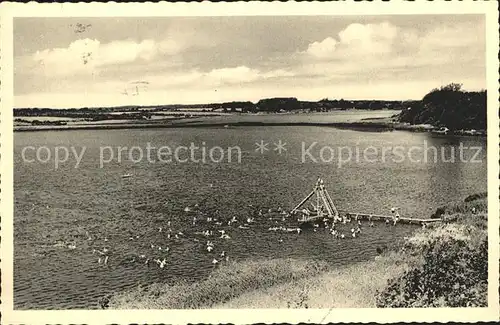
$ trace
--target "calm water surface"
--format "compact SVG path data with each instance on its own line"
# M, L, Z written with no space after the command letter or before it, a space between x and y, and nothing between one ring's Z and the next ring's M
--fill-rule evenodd
M393 132L363 132L323 127L275 127L212 128L97 131L93 130L15 133L14 298L15 308L23 309L97 308L100 296L144 284L156 282L175 283L180 280L197 281L207 276L212 269L212 258L223 250L234 260L291 257L299 259L322 259L337 267L372 258L377 247L390 244L412 233L414 226L387 227L381 224L367 229L356 239L335 240L325 231L297 233L270 232L268 228L276 225L295 226L294 220L281 221L281 216L263 214L249 229L203 224L192 225L193 214L183 211L188 206L216 214L219 220L228 220L234 216L242 221L261 207L290 209L308 193L319 175L324 179L328 190L339 209L387 214L391 206L400 206L402 215L427 218L437 207L487 189L485 138L436 136L427 133ZM149 142L154 146L201 145L204 141L207 148L238 146L242 149L241 162L201 163L150 163L146 160L136 163L124 159L119 164L116 160L99 169L99 146L119 147L145 146ZM459 144L483 148L478 157L484 163L462 163L394 161L395 153L385 153L385 163L379 156L383 147L422 147L425 140L428 146L445 147L448 157L452 147L458 149ZM318 158L321 147L377 148L376 162L352 161L339 168L336 160L329 162L300 161L303 142L307 148L315 141L319 143L310 151ZM24 163L21 158L21 149L28 145L38 147L74 146L87 148L79 167L74 169L75 160L71 159L56 170L53 163ZM209 254L205 248L206 238L196 233L207 229L218 230L225 229L232 239L209 238L215 243L215 253ZM137 259L139 255L163 259L167 254L157 249L157 245L170 248L168 264L163 270L155 265L149 267ZM108 267L99 265L93 249L109 249ZM268 141L270 151L261 154L255 151L255 142ZM280 140L286 143L287 151L279 155L271 144ZM182 232L178 239L165 237L169 220L173 234ZM422 151L413 152L413 159L423 159ZM75 244L76 249L67 248L68 243ZM472 151L465 154L465 158L471 159Z

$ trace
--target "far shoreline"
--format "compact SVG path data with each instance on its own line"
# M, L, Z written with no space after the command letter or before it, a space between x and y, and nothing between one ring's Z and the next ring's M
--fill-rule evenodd
M341 129L345 129L374 132L395 131L426 132L433 132L439 130L439 127L428 125L414 125L392 121L387 118L370 118L349 122L326 122L322 123L316 122L272 122L258 121L222 122L194 121L185 121L173 123L131 123L109 124L97 124L62 126L40 126L32 127L14 126L14 132L64 131L87 130L108 130L131 129L160 129L164 128L168 129L181 128L216 128L253 127L280 126L304 126L333 127ZM477 134L458 134L450 133L450 135L471 136L487 136L482 131Z

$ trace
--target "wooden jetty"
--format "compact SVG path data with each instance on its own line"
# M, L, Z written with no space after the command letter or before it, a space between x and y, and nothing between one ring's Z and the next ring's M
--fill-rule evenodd
M345 212L346 216L354 220L382 221L388 220L393 221L397 217L394 215L383 215L363 213L359 213ZM398 217L397 221L398 223L415 224L420 224L437 222L443 220L440 218L436 218L422 219L418 218Z
M420 219L414 218L402 217L393 209L393 215L384 215L364 213L342 211L342 217L341 214L334 204L324 185L324 182L320 177L311 192L296 206L289 212L293 215L296 215L300 211L302 215L298 220L300 226L306 226L321 223L327 220L335 222L341 222L345 219L350 220L387 221L408 224L424 224L442 221L442 219L438 218ZM315 195L315 203L311 202L312 210L304 207L305 204L313 198Z
M324 185L323 179L319 178L314 187L311 193L310 193L296 206L289 212L293 215L298 213L299 209L301 208L302 218L298 220L300 224L309 224L314 223L317 221L321 221L326 218L329 219L333 219L333 221L341 221L340 215ZM306 208L302 208L314 195L315 197L315 204L312 202L310 202L313 208L313 210Z

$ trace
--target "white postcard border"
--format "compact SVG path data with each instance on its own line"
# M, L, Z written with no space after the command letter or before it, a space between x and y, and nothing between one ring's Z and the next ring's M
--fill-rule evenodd
M1 63L1 100L0 121L1 167L1 240L2 302L1 309L4 323L24 323L184 323L285 323L312 322L316 323L337 322L392 322L403 321L438 322L457 321L466 322L496 320L499 314L499 297L498 293L499 277L499 227L498 208L499 188L498 177L499 173L498 64L498 11L496 1L484 2L469 1L433 2L423 1L355 2L348 1L324 3L315 2L287 3L276 2L266 3L248 2L228 3L144 3L118 4L114 3L40 4L34 3L24 4L0 3ZM487 80L488 102L488 145L489 265L489 308L383 309L287 309L193 310L131 310L119 311L105 310L25 311L13 310L13 131L13 55L12 51L13 37L13 17L103 17L132 16L137 17L160 16L297 15L363 15L418 14L485 14L487 18Z

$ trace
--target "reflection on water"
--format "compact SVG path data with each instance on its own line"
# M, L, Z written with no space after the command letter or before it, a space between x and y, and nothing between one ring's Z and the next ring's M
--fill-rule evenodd
M97 300L100 296L137 285L155 282L175 283L181 279L195 281L206 277L211 270L214 255L225 251L232 260L287 257L326 260L335 267L372 258L377 247L391 244L414 231L412 226L387 227L383 225L365 229L357 239L335 240L326 231L306 232L300 234L269 231L269 227L280 225L295 227L295 220L270 219L269 215L256 216L256 222L248 229L225 225L192 224L192 215L184 211L185 206L196 207L216 215L219 220L228 220L234 216L243 221L261 207L290 209L309 192L317 177L321 175L338 209L386 214L392 205L401 207L401 215L427 218L438 206L461 199L470 194L487 190L485 139L475 138L440 137L424 133L395 132L370 133L322 127L305 127L263 127L190 129L87 131L15 133L15 213L14 217L15 241L14 282L16 308L97 308ZM316 142L315 158L323 146L365 149L371 146L380 149L387 146L422 147L424 140L437 147L480 146L484 149L478 158L484 163L462 163L394 161L395 155L389 151L385 160L345 162L339 169L337 162L301 161L301 147ZM148 142L157 147L164 145L172 147L204 142L207 148L237 146L242 148L242 163L160 163L112 161L99 169L99 146L145 146ZM78 169L72 163L62 164L56 171L50 163L22 163L20 152L26 145L55 147L65 145L87 148ZM206 252L206 238L196 233L210 229L216 232L224 228L231 238L226 240L214 237L215 249L213 253ZM168 265L162 270L154 264L148 267L139 255L162 259L166 254L157 247L170 248ZM98 254L92 251L109 249L108 266L98 265ZM255 142L268 141L270 150L261 154L255 151ZM279 155L271 143L285 141L287 150ZM170 240L164 231L170 227L173 231Z

